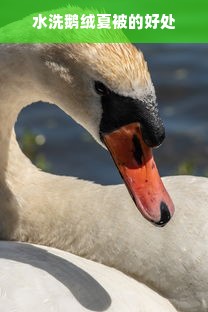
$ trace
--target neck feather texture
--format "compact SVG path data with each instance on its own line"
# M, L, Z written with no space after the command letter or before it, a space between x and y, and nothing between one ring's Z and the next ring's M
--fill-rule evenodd
M59 179L70 188L70 183L73 179L68 178L66 182L59 177L53 176L39 171L22 152L18 145L14 131L14 125L18 115L22 108L33 102L42 101L53 103L58 103L62 93L63 98L69 96L57 90L64 90L66 89L63 81L59 81L49 75L47 67L42 62L42 45L1 45L0 56L0 69L1 73L0 94L0 191L0 239L15 239L37 241L49 244L51 227L56 221L56 215L60 213L57 209L60 196L59 191ZM66 202L62 204L64 210L68 206L66 198ZM57 187L52 184L57 182ZM62 88L59 87L62 82Z

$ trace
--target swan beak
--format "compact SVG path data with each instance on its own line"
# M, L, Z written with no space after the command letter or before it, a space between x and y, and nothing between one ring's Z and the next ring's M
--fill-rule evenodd
M139 123L132 123L107 134L103 134L103 141L110 152L113 159L137 207L145 218L150 221L159 226L164 226L171 218L174 212L174 205L162 182L152 155L152 149L146 145L142 137L141 129Z

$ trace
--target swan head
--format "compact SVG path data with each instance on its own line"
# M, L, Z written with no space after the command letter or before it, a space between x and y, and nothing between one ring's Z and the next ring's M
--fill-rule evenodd
M166 136L163 124L159 115L154 88L143 54L130 44L72 44L65 47L64 53L60 53L59 64L54 66L53 62L48 62L49 66L59 74L68 86L69 93L65 97L65 101L60 106L79 123L85 127L100 144L107 147L136 205L145 218L157 225L163 226L169 221L174 211L174 206L160 179L152 154L152 148L160 145Z

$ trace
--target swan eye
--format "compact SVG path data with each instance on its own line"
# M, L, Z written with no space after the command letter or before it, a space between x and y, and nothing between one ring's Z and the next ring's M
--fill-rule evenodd
M103 83L99 81L95 81L95 84L94 85L96 93L102 96L109 94L109 90Z

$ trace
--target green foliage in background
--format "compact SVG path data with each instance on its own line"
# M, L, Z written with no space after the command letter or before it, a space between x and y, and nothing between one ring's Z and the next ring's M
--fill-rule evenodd
M176 172L177 175L197 175L198 167L196 163L192 160L187 160L180 163ZM208 168L205 168L204 172L202 173L203 175L208 177Z
M42 139L41 141L41 138L45 138L41 135L36 135L28 129L25 129L22 136L18 139L19 144L22 150L27 157L39 168L44 171L49 172L51 171L51 165L46 158L46 156L40 151L41 147L41 145L45 144L44 140Z

